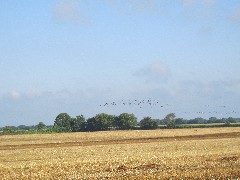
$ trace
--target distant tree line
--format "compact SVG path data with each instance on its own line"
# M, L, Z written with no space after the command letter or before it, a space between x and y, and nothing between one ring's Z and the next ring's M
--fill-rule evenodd
M146 130L148 129L167 128L181 128L186 126L179 126L185 124L204 124L223 123L223 126L228 126L232 123L240 122L240 118L231 118L233 117L217 119L216 117L212 117L207 120L200 117L188 120L181 118L176 118L176 115L173 113L168 114L165 118L160 120L156 119L152 119L151 117L145 117L138 123L137 119L134 114L124 113L120 114L119 116L111 115L104 113L98 114L95 116L87 119L82 115L74 117L70 117L67 113L60 113L56 118L54 122L53 131L58 132L68 132L91 131L95 131L118 130L142 129ZM192 126L187 126L190 127Z
M168 114L164 119L153 119L150 117L145 117L138 123L137 119L134 114L123 113L118 116L104 113L98 114L93 117L87 119L82 115L72 117L66 113L61 113L55 118L54 125L48 126L41 122L36 125L32 126L21 125L16 127L14 126L6 126L0 129L0 134L18 134L43 133L66 132L73 132L96 131L119 130L142 129L146 130L150 129L165 128L186 128L195 127L190 125L196 124L200 126L196 127L208 127L208 124L223 123L218 127L229 126L240 126L239 124L232 125L232 123L240 122L240 118L231 118L233 117L219 119L215 117L210 117L209 119L205 119L200 117L192 119L187 120L182 118L176 118L175 114L173 113Z
M233 117L225 118L221 118L219 119L215 117L211 117L208 119L206 119L199 117L192 119L189 120L181 118L176 118L174 122L176 124L174 125L181 124L204 124L221 123L235 123L240 122L240 118L231 118ZM159 125L163 125L165 124L164 120L157 120L157 121Z
M156 129L158 126L156 121L149 117L147 117L140 121L140 123L137 122L137 119L134 114L124 113L123 113L118 116L106 114L105 113L97 114L96 116L86 119L83 115L77 116L73 118L71 117L66 113L61 113L55 118L53 129L57 132L69 132L90 131L96 131L117 130L125 130L136 129L136 127L139 123L141 129Z
M38 133L39 134L48 133L52 132L52 127L54 126L50 125L46 125L42 122L40 122L36 125L28 126L24 125L20 125L16 127L17 126L6 126L2 128L0 128L1 135L2 134L34 134Z

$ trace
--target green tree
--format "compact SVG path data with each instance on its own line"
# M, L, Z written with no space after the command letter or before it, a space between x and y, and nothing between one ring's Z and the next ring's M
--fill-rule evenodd
M140 122L140 128L143 129L157 129L158 125L157 126L157 121L154 120L150 117L147 117L143 118Z
M30 126L22 125L20 125L16 128L19 130L30 130Z
M134 114L123 113L121 114L117 117L116 117L114 121L114 125L119 129L132 129L137 123L137 119L134 115Z
M85 129L85 122L86 124L85 117L82 115L78 116L74 117L76 118L71 118L70 124L72 132L77 132L86 130Z
M184 124L186 121L182 118L178 118L175 120L175 124Z
M102 114L98 114L94 117L88 119L87 122L87 130L90 131L95 131L108 130L112 127L114 118L115 118L115 116L106 114L104 113L100 113Z
M5 134L9 134L14 132L13 128L10 126L5 126L3 129L3 133Z
M232 123L236 123L236 120L234 118L230 117L228 119L227 117L227 122Z
M171 113L169 114L165 117L163 121L164 121L165 125L169 128L174 128L175 126L175 120L176 116L175 113Z
M208 121L208 123L216 123L218 119L215 117L210 117Z
M70 132L72 131L71 126L71 117L66 113L60 113L56 118L54 122L53 130L59 132Z
M204 124L205 123L205 119L201 118L202 117L198 117L193 119L193 124Z
M92 117L87 119L86 128L87 131L97 131L97 126L95 121L95 117Z
M37 130L40 131L46 128L46 126L43 122L39 122L39 124L37 126Z

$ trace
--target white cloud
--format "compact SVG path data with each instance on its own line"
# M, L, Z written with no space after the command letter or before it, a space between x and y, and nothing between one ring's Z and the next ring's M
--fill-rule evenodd
M61 22L65 22L86 24L89 23L89 19L81 10L80 5L80 1L78 0L58 0L54 9L54 15L57 20Z
M148 72L151 74L155 74L160 76L164 76L168 74L169 72L169 70L167 66L161 63L153 63L155 64L151 64L148 68Z
M27 97L32 98L36 97L40 97L42 94L40 91L36 90L32 90L26 93L26 95Z
M183 5L186 6L192 6L194 2L193 0L182 0Z
M215 0L182 0L183 5L186 6L190 7L194 5L199 5L207 7L211 7L215 2Z
M136 13L148 13L153 11L159 2L160 1L154 0L120 0L122 1L116 0L107 0L107 2L111 5L113 6L116 11L126 15L134 15Z
M230 16L230 18L232 21L240 23L240 7L239 7L235 9Z
M190 14L189 15L194 18L208 18L214 16L215 14L214 10L215 0L181 0L183 7L185 7Z
M169 67L165 64L160 62L155 62L157 63L154 63L147 65L141 69L136 72L135 73L136 76L146 78L147 81L150 82L157 82L168 79L170 76L170 71Z
M151 9L153 8L155 3L156 3L156 0L128 0L129 4L135 9L139 11L148 10L146 9Z
M50 92L42 92L38 90L33 90L21 92L16 90L14 90L9 92L8 92L3 95L3 98L11 99L16 100L20 100L33 99L39 97L43 98L44 97L51 95L53 94Z
M220 96L225 94L229 94L233 95L238 96L240 95L240 79L224 79L226 80L222 80L206 81L194 80L182 81L179 87L181 87L182 91L181 89L182 92L187 91L188 91L188 93L198 94L200 96L204 96L209 97L210 94L213 98L214 97Z
M10 92L10 97L13 99L18 99L22 96L21 95L18 91L13 90L15 91Z
M167 65L164 64L160 62L158 62L148 65L140 70L136 72L136 75L145 76L154 76L163 77L169 75L170 71Z

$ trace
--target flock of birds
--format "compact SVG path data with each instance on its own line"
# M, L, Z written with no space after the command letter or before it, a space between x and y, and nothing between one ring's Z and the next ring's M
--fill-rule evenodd
M183 112L181 113L187 114L191 113L204 114L202 115L207 114L215 114L224 115L237 114L240 112L234 111L225 112L211 111L202 111L200 112Z
M143 106L147 106L146 105L151 107L158 106L162 108L165 106L171 106L168 104L159 104L161 103L157 100L152 99L150 98L151 99L141 100L136 100L138 99L130 100L131 99L127 100L122 100L118 102L114 101L110 102L106 102L103 104L98 105L102 107L117 106L121 105L124 106L136 106L140 108L143 108Z
M151 109L152 107L165 108L169 107L172 105L165 103L160 103L160 101L155 99L147 98L149 99L144 99L140 100L136 99L131 100L131 99L126 100L114 101L106 102L102 104L98 105L101 107L127 106L133 106L137 107L141 109L142 108L150 107ZM226 109L228 107L225 105L218 105L220 106L216 106L213 108L219 108L223 110L220 111L215 111L217 110L211 111L202 111L192 112L186 111L180 112L178 113L185 114L190 114L194 113L203 115L206 114L213 114L217 115L217 114L221 115L234 114L239 114L239 112L235 111L236 110L225 112L227 111L223 109ZM208 108L212 110L213 106L207 105L205 105L204 108L204 109Z

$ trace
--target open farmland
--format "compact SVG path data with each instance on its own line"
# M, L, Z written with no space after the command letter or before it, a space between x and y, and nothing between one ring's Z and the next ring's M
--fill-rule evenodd
M0 136L0 179L102 179L166 179L170 178L177 179L183 178L186 179L210 179L214 178L225 179L240 179L240 128L234 128L183 129L163 130L139 131L119 131L70 133L54 134L12 135Z

